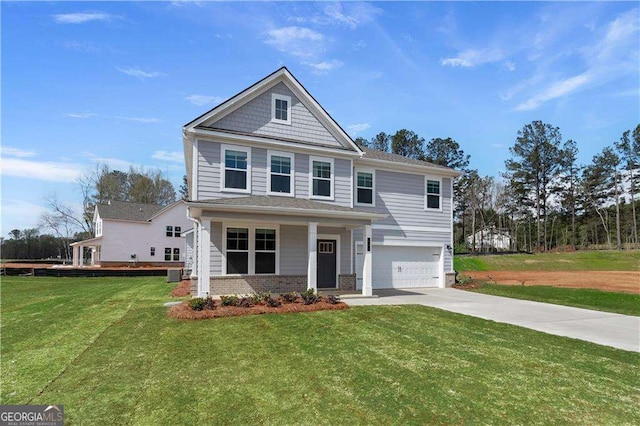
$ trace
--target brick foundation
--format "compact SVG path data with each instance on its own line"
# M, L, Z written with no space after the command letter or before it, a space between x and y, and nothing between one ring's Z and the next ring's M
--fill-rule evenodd
M338 286L340 291L355 291L356 289L356 274L346 274L342 275L339 275L339 284Z
M307 288L307 275L241 275L243 276L216 277L210 278L210 294L214 295L231 294L247 294L257 292L283 293L288 292L304 292Z

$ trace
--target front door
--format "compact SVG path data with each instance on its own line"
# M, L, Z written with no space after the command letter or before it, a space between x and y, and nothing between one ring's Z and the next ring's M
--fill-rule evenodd
M326 289L330 288L335 289L336 287L336 240L317 240L317 285L319 289Z

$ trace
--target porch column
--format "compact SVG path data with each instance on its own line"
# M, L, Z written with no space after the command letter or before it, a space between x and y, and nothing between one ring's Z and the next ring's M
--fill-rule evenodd
M370 225L364 225L364 236L363 240L364 248L363 271L362 296L372 296L372 226Z
M198 281L198 297L205 297L210 289L210 257L211 235L211 220L202 218L201 222L200 243L200 254Z
M72 246L72 265L73 267L77 267L78 265L78 247L76 246Z
M96 247L91 247L91 266L93 266L95 265Z
M84 247L85 246L81 245L79 247L79 266L82 267L84 266Z
M307 274L308 278L308 283L307 287L313 289L317 292L317 230L318 222L310 222L308 225L308 270Z

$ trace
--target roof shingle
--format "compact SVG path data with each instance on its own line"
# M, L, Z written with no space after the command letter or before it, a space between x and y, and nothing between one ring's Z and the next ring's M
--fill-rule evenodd
M102 219L120 220L127 221L137 221L141 222L148 221L153 216L165 208L167 206L152 204L128 202L116 201L110 201L109 204L98 204L96 207Z

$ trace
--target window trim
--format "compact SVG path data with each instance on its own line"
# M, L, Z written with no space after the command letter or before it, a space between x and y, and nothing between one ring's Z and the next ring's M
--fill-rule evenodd
M245 193L251 193L251 147L238 146L236 145L221 144L220 147L220 192ZM226 188L225 176L226 168L226 150L241 151L247 153L246 189L234 188Z
M335 193L334 189L335 185L335 163L333 158L325 157L313 156L309 156L309 198L312 199L325 200L329 200L333 201ZM314 179L313 172L313 162L323 162L331 164L330 191L330 196L313 195L313 183ZM320 179L325 180L327 179L321 178L317 178Z
M294 153L279 151L272 150L268 150L267 159L267 195L285 196L290 197L295 197L295 155ZM290 193L274 192L271 191L271 178L272 174L271 169L271 162L272 156L288 157L291 163L290 176Z
M424 211L442 211L443 207L443 194L442 196L443 188L442 177L425 176L424 183ZM434 181L439 181L439 208L432 208L428 207L428 202L427 185L429 180ZM431 194L434 195L436 194Z
M248 275L267 276L280 275L280 241L281 237L279 224L265 223L233 222L223 222L222 245L221 257L222 255L221 275L228 276L240 276L243 274L227 274L227 232L228 228L244 228L248 229L249 236L248 257ZM276 263L275 274L255 274L255 229L273 229L276 233Z
M292 107L291 102L291 98L290 96L274 93L272 93L271 112L271 122L280 124L291 125L291 111ZM276 100L287 101L287 120L277 119L276 116Z
M166 225L165 228L165 236L168 237L173 237L173 231L174 233L173 225Z
M172 261L177 262L181 261L180 260L180 248L173 248L172 253Z
M164 261L166 262L170 262L172 258L172 248L168 247L165 247L164 250ZM169 259L167 259L167 256L169 256ZM168 253L167 251L168 249Z
M354 175L354 205L362 207L376 207L376 176L375 169L367 168L355 168ZM359 202L358 197L358 189L360 188L358 185L358 173L368 173L372 175L372 187L370 188L372 190L372 203L363 203ZM369 189L365 187L361 187L364 189Z

